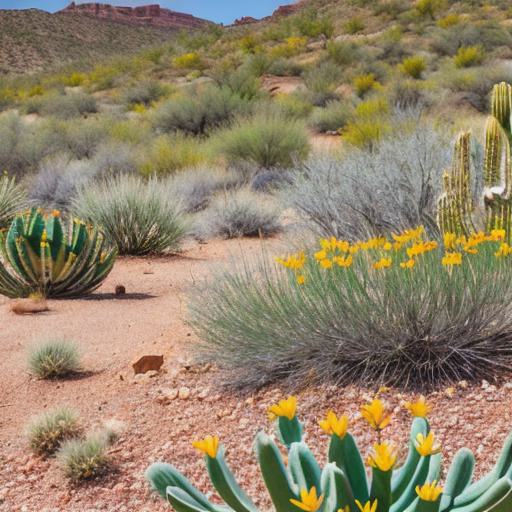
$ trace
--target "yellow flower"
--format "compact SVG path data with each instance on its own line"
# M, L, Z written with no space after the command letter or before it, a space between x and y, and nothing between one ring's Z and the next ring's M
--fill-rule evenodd
M276 258L277 263L282 265L293 270L299 270L303 268L305 264L306 259L304 251L300 251L302 252L289 256L285 259L281 258Z
M303 275L297 275L296 281L297 279L297 284L302 285L305 283L305 276Z
M333 411L328 411L326 419L319 421L319 426L329 435L335 434L341 439L343 439L347 433L349 420L347 416L344 415L339 418L337 416Z
M435 444L435 437L433 432L431 430L426 437L423 434L419 433L416 438L415 445L417 450L419 454L425 457L431 455L438 454L441 450L441 444Z
M408 260L400 263L400 267L403 268L412 269L415 265L415 260L412 258Z
M492 241L501 241L505 239L506 237L506 231L503 229L492 229L489 238Z
M371 403L364 405L361 409L361 413L362 417L366 420L373 429L378 430L382 430L389 424L391 419L391 415L387 413L384 406L382 401L378 399L374 399Z
M313 485L309 492L305 489L301 489L300 494L300 500L290 499L290 502L297 507L306 512L315 512L319 510L323 502L323 496L318 497L316 489Z
M387 268L391 267L392 263L392 262L391 258L381 258L381 259L373 264L373 268L378 270Z
M55 209L52 212L52 216L55 217L59 217L60 215L60 211Z
M327 251L331 251L336 249L337 245L337 240L334 236L328 239L320 239L319 243L323 250Z
M393 239L397 242L402 243L407 243L414 240L420 240L424 230L423 226L419 226L418 228L414 229L407 230L402 233L398 234L392 234Z
M419 399L415 402L407 402L404 406L408 409L412 416L426 418L431 410L431 406L426 402L425 398L422 394Z
M501 242L500 247L496 253L495 254L496 257L504 257L510 255L512 252L512 247L510 246L506 243L502 243Z
M295 417L297 404L297 399L295 396L291 396L286 399L281 400L276 404L272 405L269 409L270 414L276 417L285 417L291 420Z
M324 250L320 250L314 254L315 259L319 261L320 261L327 258L327 252Z
M351 266L353 261L352 255L349 255L345 257L341 256L337 256L333 258L333 260L338 266L342 267L347 268Z
M325 269L329 269L332 268L333 264L334 263L330 260L328 259L324 259L319 262L321 267Z
M416 243L412 246L407 249L407 253L410 258L420 255L433 250L437 248L438 246L437 242L433 241L429 241L427 242L420 242Z
M338 512L350 512L350 508L348 504L347 506L342 509L341 508L336 511Z
M364 504L364 506L362 505L360 501L356 499L355 501L360 511L361 512L376 512L377 510L378 500L374 500L373 504L369 501Z
M416 486L416 492L419 497L422 501L431 502L436 502L439 498L443 491L443 487L437 485L437 481L435 480L431 483L426 483L422 486Z
M339 251L344 252L348 252L350 248L350 245L348 241L342 240L338 240L336 244L336 247Z
M193 447L206 454L211 458L215 458L217 454L219 443L219 438L216 436L207 435L204 439L192 442Z
M442 259L442 264L446 266L459 265L463 264L462 263L462 254L458 252L446 252Z
M451 250L455 249L455 246L457 238L456 234L451 232L446 232L448 233L445 233L443 238L444 246L445 250Z
M396 462L397 458L396 450L394 446L389 443L385 441L379 444L375 444L373 453L368 456L367 462L371 467L376 468L384 472L389 471L393 468Z
M385 251L389 251L392 250L393 246L390 242L386 242L383 246L383 250Z

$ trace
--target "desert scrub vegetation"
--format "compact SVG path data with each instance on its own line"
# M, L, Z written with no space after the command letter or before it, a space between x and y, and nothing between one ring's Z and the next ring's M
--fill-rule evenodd
M48 213L32 208L15 216L8 230L0 231L0 253L2 257L0 264L0 294L11 298L24 297L36 294L46 297L75 297L87 294L98 288L110 272L117 256L117 250L98 228L79 219L63 220L58 210Z
M417 128L396 131L394 136L386 138L374 145L372 152L362 149L353 149L340 158L327 155L313 155L299 168L291 185L283 189L285 200L297 213L306 228L323 237L334 236L350 240L385 234L395 229L404 230L423 224L431 237L438 233L436 221L436 200L441 188L441 173L450 163L452 149L444 134L412 115L411 119Z
M72 410L66 407L62 407L47 412L33 419L28 428L27 433L30 446L36 453L44 455L50 455L55 453L64 441L80 436L82 431L77 414Z
M159 82L154 80L147 80L136 84L129 88L123 93L122 98L123 102L131 109L135 108L138 105L148 106L170 93L170 88L163 85Z
M203 228L207 235L213 237L234 238L246 236L272 236L281 230L280 215L280 210L277 204L264 194L253 191L249 188L245 187L219 193L210 206L204 213Z
M343 129L352 117L354 112L354 108L349 102L335 101L329 101L324 108L319 108L315 109L309 120L309 125L317 131L320 132L333 132Z
M16 182L15 178L5 175L0 177L0 229L7 227L17 211L24 208L26 201L26 193L24 189L20 184Z
M256 436L254 446L261 476L274 507L279 512L293 512L298 509L308 512L387 512L392 511L431 512L464 510L498 512L512 506L512 482L509 478L512 435L507 437L494 468L478 482L472 482L475 457L469 449L463 448L456 453L448 472L441 469L443 448L428 420L432 407L423 396L402 406L412 417L405 458L399 463L399 450L394 444L384 439L398 422L387 404L378 397L364 403L359 410L361 418L371 429L375 442L366 461L350 430L353 423L348 414L339 415L330 409L317 425L329 439L327 460L323 468L306 441L305 426L298 418L299 403L296 396L292 395L273 404L267 410L269 418L275 427L275 434L270 435L260 430ZM235 510L259 510L248 495L240 487L226 460L226 449L217 435L208 435L191 443L203 457L212 484L221 499ZM189 512L192 503L198 512L210 510L215 506L181 472L169 463L155 462L147 469L145 475L154 490L178 512ZM445 486L438 485L441 472L445 477Z
M427 69L427 64L425 58L416 54L415 56L408 57L403 60L400 66L401 72L415 79L421 79L423 72Z
M85 93L79 92L74 92L65 94L50 94L45 96L41 96L31 102L29 113L39 113L42 115L55 117L61 119L70 119L97 112L97 104L94 97Z
M156 179L145 181L139 177L127 175L109 178L81 189L73 204L73 211L83 218L102 226L106 236L116 244L120 253L134 255L157 254L166 251L175 251L179 249L180 243L186 233L187 224L178 199L170 195L169 189Z
M263 259L257 266L244 265L237 271L226 272L208 286L195 293L190 304L191 321L201 339L198 353L223 367L225 382L238 387L254 387L285 379L296 385L317 382L382 384L409 387L427 387L464 379L493 378L509 366L512 358L510 304L512 298L511 267L502 248L505 233L496 230L489 235L478 234L468 238L447 234L443 244L424 236L421 228L353 243L335 238L321 239L318 247L277 259L283 270Z
M70 439L62 444L57 454L58 461L63 470L65 475L73 481L77 482L97 477L101 475L107 471L109 465L110 459L107 452L109 445L108 439L102 432L89 434L85 439Z
M61 378L79 372L81 368L79 352L76 344L72 341L60 340L50 340L39 343L32 348L29 353L28 364L30 373L42 379Z
M309 154L309 143L304 124L298 120L288 119L279 113L270 111L271 112L262 112L250 118L236 122L231 128L218 134L215 142L219 152L225 157L228 162L234 165L240 162L247 162L261 168L290 167L294 162L303 160Z
M457 68L465 68L481 64L484 59L484 53L483 49L477 46L469 46L467 47L463 47L458 49L457 53L454 57L454 63Z
M180 131L186 134L195 135L203 135L230 122L235 117L247 111L247 102L228 88L209 85L200 89L195 89L164 103L158 108L153 117L154 128L162 132Z

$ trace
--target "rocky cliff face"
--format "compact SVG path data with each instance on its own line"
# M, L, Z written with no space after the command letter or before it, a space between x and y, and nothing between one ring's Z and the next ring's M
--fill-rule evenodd
M297 3L280 6L274 11L272 15L263 18L259 20L249 16L246 16L235 20L234 25L245 25L255 23L262 21L267 21L290 15L296 13L301 7L302 1Z
M113 6L108 4L96 3L90 3L78 4L72 2L60 12L65 13L81 14L93 17L107 19L133 25L156 26L154 27L185 29L200 28L210 23L206 20L201 19L188 14L177 12L165 8L161 8L158 4L147 5L133 8L129 7Z

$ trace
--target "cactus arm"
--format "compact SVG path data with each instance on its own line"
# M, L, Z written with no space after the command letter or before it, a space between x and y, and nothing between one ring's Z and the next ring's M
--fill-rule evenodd
M415 500L404 512L439 512L440 506L441 498L434 502L430 501L424 501L417 497Z
M499 84L494 85L491 97L491 115L498 121L505 131L509 134L512 132L511 127L512 99L512 85L502 82Z
M176 512L208 512L208 509L203 508L200 503L196 501L186 492L179 487L169 486L166 490L166 496L168 501L172 505Z
M426 482L429 474L431 456L421 457L421 458L412 477L409 481L408 484L403 492L397 500L393 502L390 508L390 512L401 512L404 510L416 499L417 495L415 490L417 485L421 485Z
M167 488L172 487L179 488L187 494L204 509L212 511L216 509L209 501L206 496L197 490L182 473L173 466L167 463L158 462L153 464L145 471L145 477L150 483L152 488L158 492L164 499L167 495Z
M343 471L351 485L355 499L357 499L362 503L366 503L369 498L369 493L367 476L361 454L353 437L349 432L341 439L335 434L331 436L329 447L328 458L329 462L334 462Z
M227 466L224 455L224 447L219 449L215 458L205 455L206 466L212 482L220 497L236 512L256 512L257 508L251 500L238 484L233 474Z
M298 510L289 500L298 498L298 490L296 486L292 481L288 471L284 464L281 454L275 444L269 436L261 432L257 435L256 442L256 451L263 479L265 483L275 508L276 512L298 512Z
M490 487L478 498L469 504L459 507L452 508L450 512L510 512L512 509L512 483L506 476L498 480Z
M303 429L302 425L296 416L291 420L284 416L280 416L277 421L277 430L278 436L281 442L289 449L292 444L293 443L302 441Z
M454 500L469 486L473 475L475 460L473 453L469 449L463 448L457 452L447 474L440 508L441 512L449 510L453 505Z
M370 499L372 502L377 499L379 512L389 512L391 501L391 482L392 470L386 471L382 471L377 468L373 468L372 473L372 480L370 494Z
M408 454L404 463L401 467L394 471L391 484L392 488L392 498L395 502L405 490L409 481L413 476L421 457L415 446L415 441L418 434L428 435L429 429L429 424L425 418L416 417L413 421L410 434Z
M463 493L458 496L454 501L454 504L457 508L473 502L488 490L495 482L506 474L511 469L512 463L512 434L510 434L505 441L504 445L497 462L493 469L485 476L480 480L472 484L465 489Z
M314 486L318 493L322 494L321 479L321 470L313 454L304 442L293 443L290 449L288 459L288 467L294 482L295 482L300 489L310 489Z
M321 479L321 486L324 496L323 512L338 512L339 509L344 510L348 505L350 512L358 512L353 495L352 490L344 472L333 463L328 463L324 468Z

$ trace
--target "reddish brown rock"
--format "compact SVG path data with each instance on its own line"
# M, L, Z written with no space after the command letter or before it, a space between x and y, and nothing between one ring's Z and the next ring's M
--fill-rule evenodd
M288 16L293 14L297 12L302 6L303 1L297 3L280 6L274 11L272 15L259 19L254 18L250 16L245 16L238 19L234 21L233 25L239 26L242 25L246 25L260 22L261 21L271 21L278 18Z
M143 374L150 371L159 371L163 364L164 360L163 355L144 355L135 361L132 365L135 375L139 374Z
M133 25L148 25L165 28L174 28L183 29L201 28L212 22L194 16L189 14L182 13L161 7L157 4L148 5L137 7L131 7L113 6L109 4L95 3L88 3L78 4L72 2L60 12L85 15Z
M18 315L36 314L38 313L45 312L49 310L47 303L43 298L39 299L34 299L29 298L25 299L17 299L10 302L9 305L10 311Z

